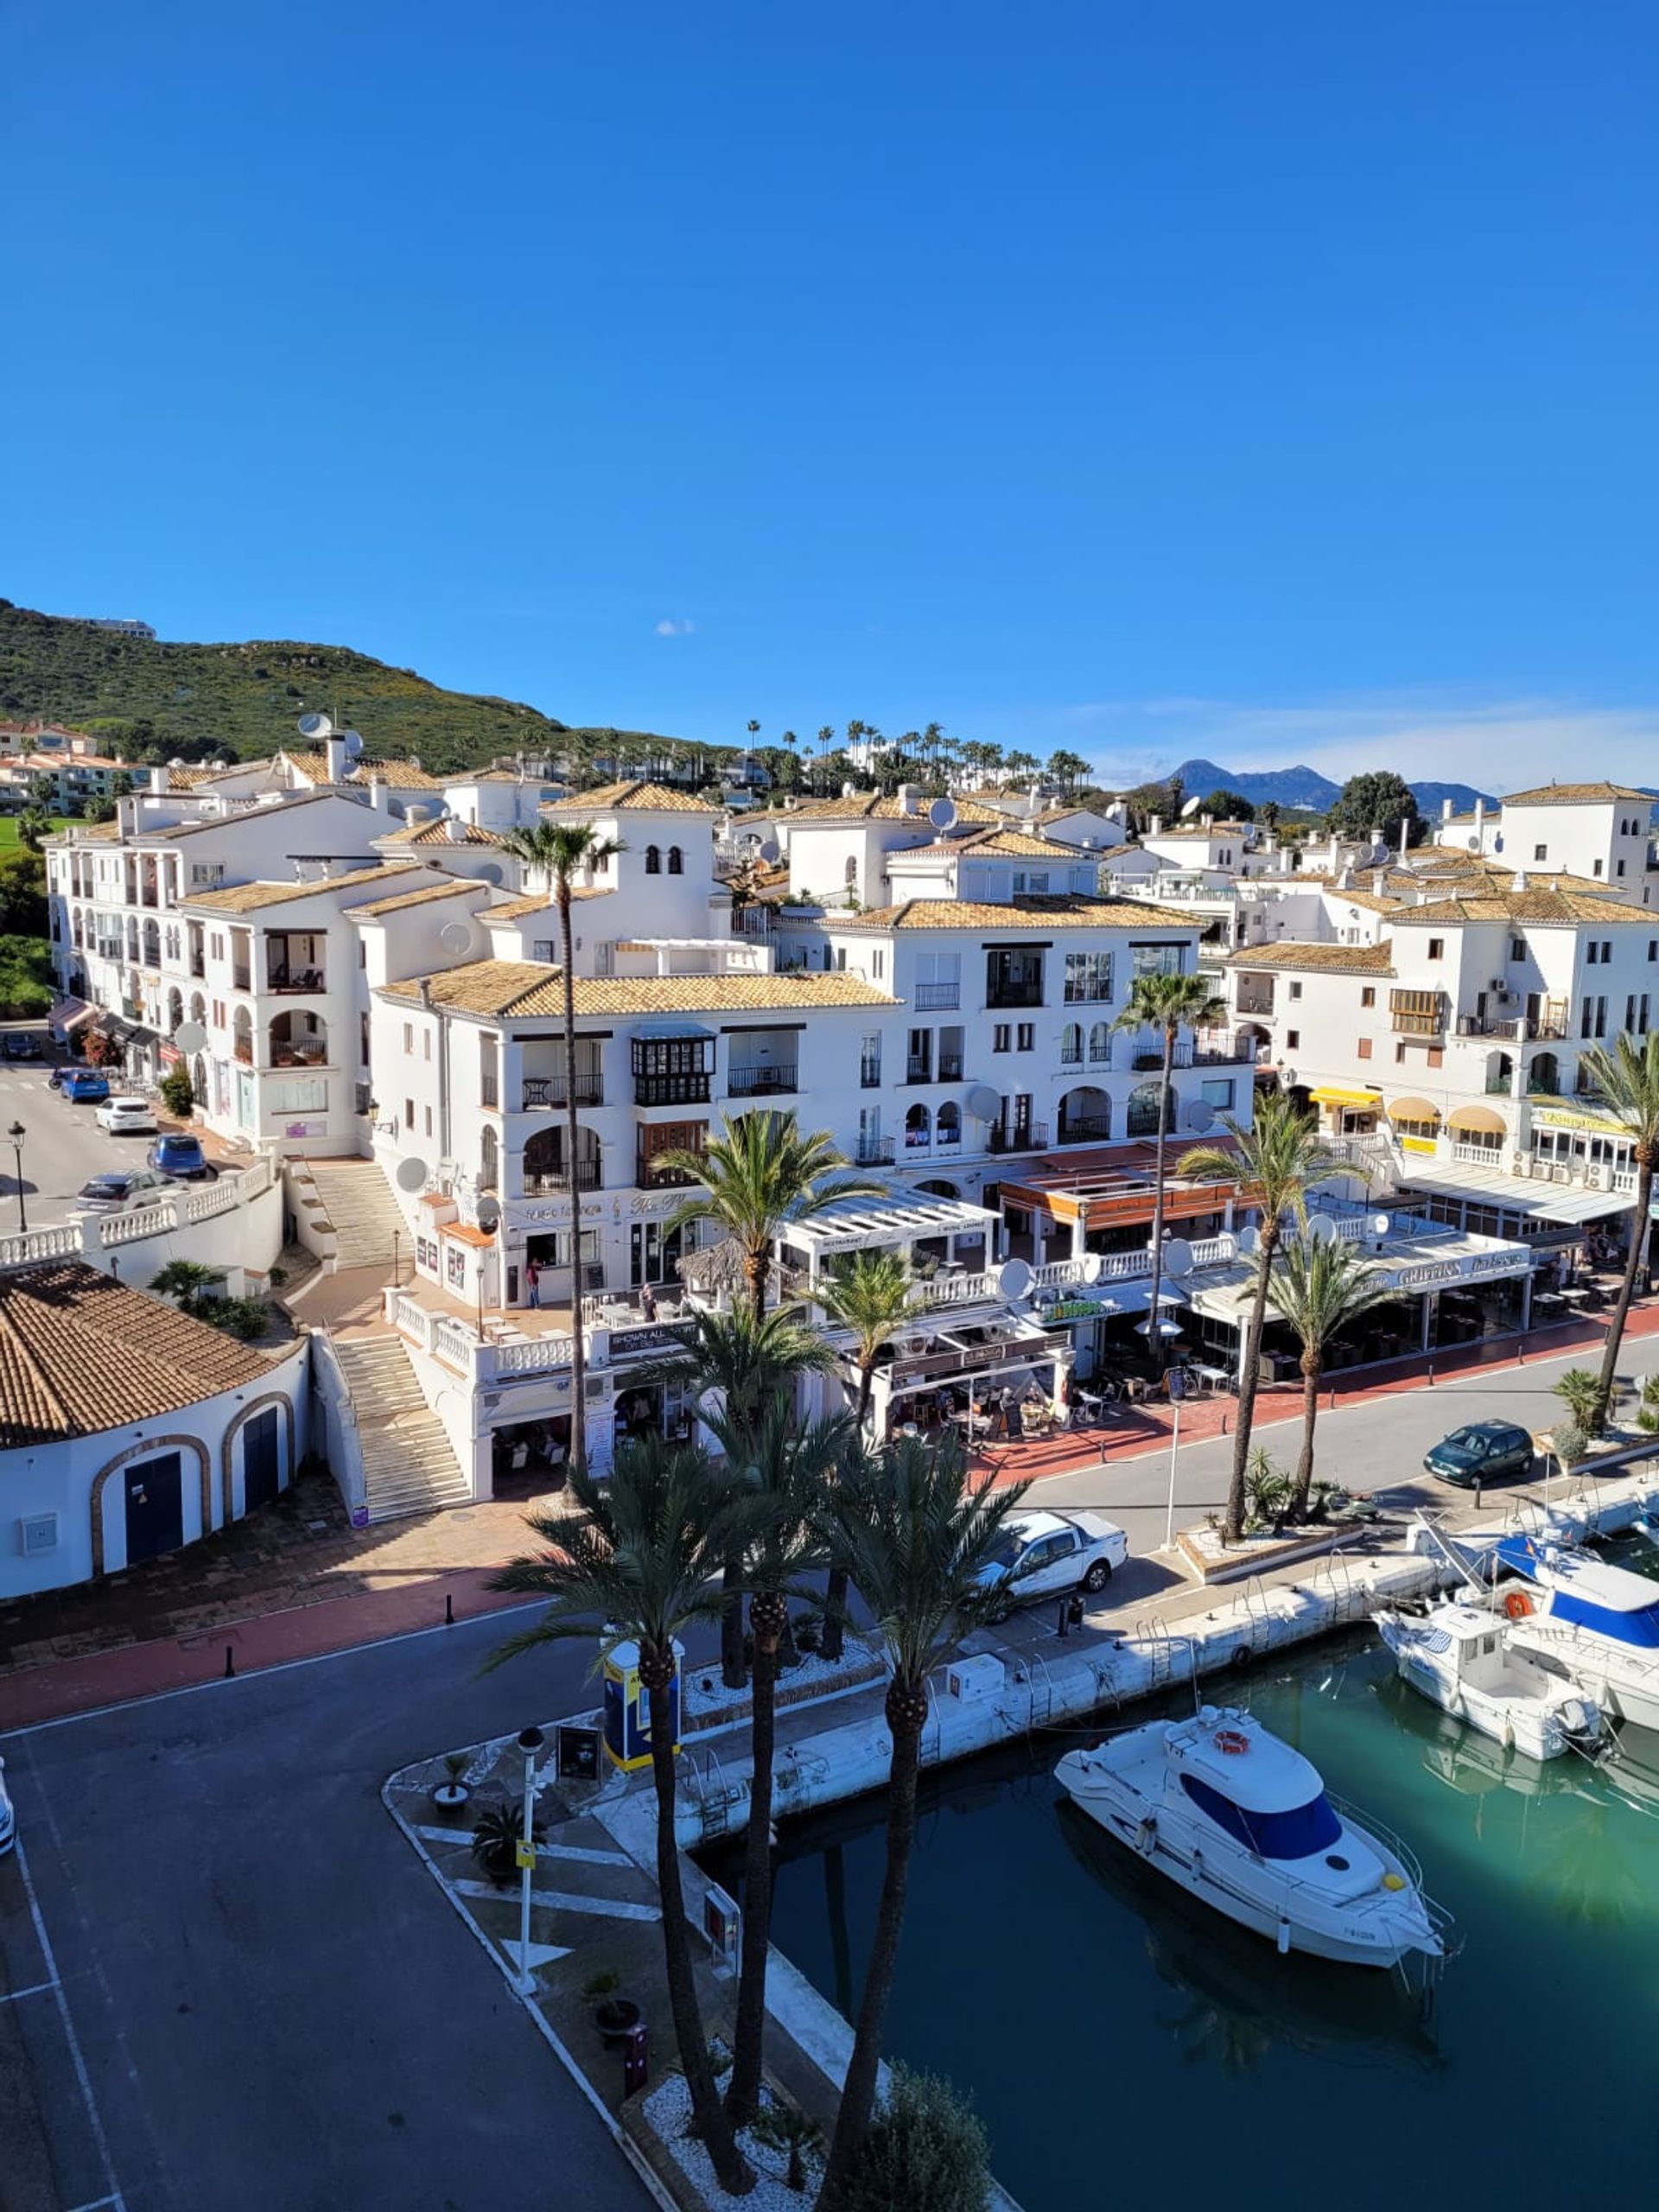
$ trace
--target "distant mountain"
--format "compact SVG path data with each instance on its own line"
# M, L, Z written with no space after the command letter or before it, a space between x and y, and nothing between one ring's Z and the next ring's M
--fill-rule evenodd
M1171 775L1179 778L1188 796L1203 796L1220 787L1236 791L1257 806L1274 801L1283 810L1305 809L1323 813L1336 801L1342 786L1305 764L1277 771L1234 771L1200 757L1184 761ZM1443 801L1450 798L1457 812L1469 810L1480 798L1489 805L1497 804L1491 796L1463 783L1426 780L1409 785L1426 819L1438 819Z

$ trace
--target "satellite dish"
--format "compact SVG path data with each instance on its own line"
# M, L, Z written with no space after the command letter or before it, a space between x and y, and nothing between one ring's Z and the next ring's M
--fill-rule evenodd
M493 1234L499 1224L501 1211L499 1201L493 1196L486 1196L479 1200L476 1211L477 1225L487 1234Z
M497 887L505 883L505 870L500 863L493 860L485 862L479 870L480 879Z
M931 804L929 810L929 820L933 829L942 833L947 831L956 824L957 818L957 810L949 797L941 797Z
M1001 1297L1008 1301L1016 1301L1024 1298L1031 1289L1033 1280L1032 1268L1023 1261L1016 1258L1008 1260L1002 1267L998 1275L998 1291Z
M1165 1244L1163 1256L1164 1269L1172 1276L1184 1276L1192 1271L1194 1257L1191 1243L1180 1238L1171 1238Z
M776 863L781 857L782 849L779 842L774 836L768 836L759 845L759 858L769 866Z
M204 1025L187 1020L174 1032L173 1043L181 1053L192 1055L204 1052L209 1041L208 1033Z
M364 741L360 734L353 728L347 728L342 734L345 751L347 758L357 758L363 751Z
M970 1090L967 1101L968 1109L978 1118L988 1122L995 1121L1001 1114L1001 1101L999 1094L988 1085L979 1084Z
M440 942L445 950L457 955L464 954L473 949L476 938L474 925L469 920L457 920L446 924L440 931Z
M334 727L331 717L325 712L309 712L298 718L297 728L299 734L308 741L321 741L333 735Z
M1245 1256L1255 1256L1260 1247L1260 1232L1255 1226L1248 1227L1239 1233L1236 1241L1238 1251Z
M417 1157L411 1156L402 1160L397 1167L394 1179L398 1188L411 1193L423 1190L427 1181L429 1171L427 1163Z
M1191 817L1199 810L1203 803L1201 796L1196 794L1185 801L1180 810L1180 818L1185 819Z
M1312 1243L1328 1244L1335 1240L1338 1233L1336 1223L1327 1215L1315 1215L1308 1223L1306 1231L1307 1241Z
M1082 1263L1082 1276L1084 1282L1091 1285L1099 1281L1103 1268L1103 1262L1102 1254L1090 1252L1084 1255Z
M1206 1102L1201 1099L1192 1099L1184 1106L1181 1116L1184 1127L1192 1133L1201 1134L1211 1128L1216 1117L1214 1109Z

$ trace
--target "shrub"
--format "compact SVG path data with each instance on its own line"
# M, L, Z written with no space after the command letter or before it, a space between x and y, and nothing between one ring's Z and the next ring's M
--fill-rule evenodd
M195 1102L191 1077L187 1066L180 1064L170 1068L162 1077L158 1088L162 1103L169 1116L180 1121L191 1119Z
M497 1885L507 1884L516 1871L516 1847L522 1835L522 1807L511 1803L504 1803L488 1808L480 1813L474 1827L470 1847L473 1858L486 1878ZM532 1840L541 1841L546 1824L537 1817L532 1823Z
M1247 1463L1245 1482L1248 1516L1251 1527L1270 1526L1287 1510L1294 1492L1291 1478L1281 1470L1265 1446L1257 1446Z
M269 1325L269 1309L262 1299L244 1297L208 1300L195 1309L197 1317L211 1325L246 1342L256 1341L265 1333Z
M777 2103L764 2105L753 2122L751 2133L763 2145L788 2153L785 2184L792 2190L804 2193L808 2184L804 2159L823 2152L823 2132L819 2123L795 2105Z
M1599 1376L1592 1370L1574 1368L1567 1370L1552 1388L1571 1415L1573 1422L1591 1437L1600 1433L1605 1408Z
M1552 1449L1564 1469L1587 1457L1590 1440L1586 1431L1569 1419L1556 1424L1551 1433Z
M988 2144L985 2131L970 2102L944 2078L893 2065L889 2096L874 2117L842 2198L843 2212L985 2212L989 2201Z

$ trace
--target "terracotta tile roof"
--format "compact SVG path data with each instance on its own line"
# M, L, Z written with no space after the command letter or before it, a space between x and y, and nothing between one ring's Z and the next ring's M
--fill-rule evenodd
M384 863L326 878L320 877L308 881L258 881L185 895L181 903L186 907L203 907L213 912L241 913L364 886L384 884L389 878L410 873L409 868Z
M578 1016L652 1016L702 1011L810 1011L818 1007L892 1007L895 1000L850 973L741 975L626 978L577 978L574 989ZM442 971L427 979L431 1006L497 1019L563 1013L562 971L544 963L487 960ZM385 987L378 995L393 1001L421 1002L419 979Z
M1319 887L1330 899L1358 906L1363 909L1380 912L1394 912L1401 904L1397 898L1379 894L1367 888L1361 889L1358 886L1342 887L1332 879Z
M830 918L830 925L894 930L1034 930L1045 928L1195 929L1194 918L1139 900L1103 899L1082 894L1020 894L1007 904L954 900L912 899L890 907Z
M1499 803L1500 808L1516 805L1548 804L1598 804L1629 800L1643 801L1650 806L1654 804L1652 793L1602 780L1598 782L1555 784L1505 795Z
M1223 965L1250 971L1265 969L1316 970L1388 976L1394 975L1391 943L1386 939L1373 946L1350 946L1323 943L1283 942L1243 950L1229 956Z
M9 1449L114 1428L183 1410L199 1401L264 1378L270 1363L248 1346L92 1268L78 1263L52 1263L0 1275L0 1448Z
M515 921L537 912L556 915L556 908L549 894L543 892L537 893L491 906L481 918L486 922ZM614 895L615 886L574 886L570 894L573 901L585 901Z
M550 814L566 815L595 812L636 811L696 814L712 817L719 810L692 795L642 779L628 779L573 794L548 804L543 810Z
M486 893L491 887L476 878L459 878L354 906L352 910L353 918L374 918L423 904L455 897L465 893ZM404 873L394 868L383 873Z
M1602 925L1638 925L1652 931L1656 918L1651 911L1605 894L1589 895L1556 887L1553 879L1520 892L1491 890L1431 900L1421 906L1401 909L1395 916L1395 924L1422 927L1454 922L1519 921L1566 925L1585 921Z
M781 818L787 823L861 819L912 821L920 832L930 828L925 801L918 814L906 815L896 796L885 798L872 791L845 797L804 801L783 811ZM1006 823L1006 811L966 798L953 800L957 823L1000 827ZM772 819L773 816L760 816L756 819Z
M411 826L406 824L372 841L378 848L389 845L422 845L458 843L466 845L502 847L505 842L504 835L473 823L464 823L464 836L458 839L451 839L446 819L441 818L426 823Z
M375 777L389 788L442 791L444 781L409 761L377 760L359 755L348 761L344 782L366 785ZM281 760L308 781L327 784L328 766L327 753L319 751L299 752L280 749L272 760Z

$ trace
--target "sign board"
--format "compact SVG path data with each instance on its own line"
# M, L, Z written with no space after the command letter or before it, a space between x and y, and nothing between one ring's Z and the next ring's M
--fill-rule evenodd
M528 1841L521 1837L515 1841L515 1867L521 1871L531 1871L534 1869L537 1859L537 1847L533 1841Z
M734 1901L719 1886L711 1884L704 1897L703 1927L717 1971L736 1971L740 1949L741 1914Z
M1390 1287L1403 1289L1430 1288L1448 1283L1523 1274L1531 1271L1533 1255L1526 1249L1506 1248L1500 1250L1463 1255L1437 1262L1416 1263L1382 1271Z
M595 1726L561 1723L556 1730L556 1767L558 1778L592 1783L599 1779L601 1731Z

